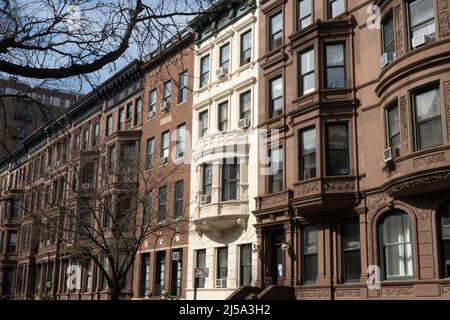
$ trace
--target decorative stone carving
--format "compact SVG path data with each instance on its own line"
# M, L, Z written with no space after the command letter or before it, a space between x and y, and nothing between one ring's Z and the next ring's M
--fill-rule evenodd
M405 295L409 296L413 294L413 288L411 287L390 287L386 288L382 288L382 295L385 296L405 296Z
M268 196L263 199L261 204L261 208L263 209L270 208L282 205L287 205L289 200L289 195L288 193L285 193L281 194L273 196Z
M342 298L356 298L360 297L360 289L338 289L336 292L336 296Z
M403 21L401 5L399 5L394 8L394 17L395 37L396 41L397 57L398 57L402 56L405 52L405 46L403 32Z
M442 295L450 295L450 286L443 286L442 285L441 290Z
M447 127L448 137L450 141L450 81L446 81L443 86L444 88L444 94L445 106L447 122Z
M388 195L390 196L423 186L433 184L450 180L450 172L435 174L425 177L415 179L411 181L400 183L392 187L388 191Z
M309 183L298 185L295 187L294 192L295 197L299 197L320 192L320 189L319 182L313 182Z
M443 162L447 159L444 152L440 152L442 153L438 153L425 156L417 158L413 160L413 166L416 168L425 166L436 163Z
M406 155L409 151L409 127L408 120L407 103L406 96L402 96L400 99L400 111L401 131L402 151L402 155Z
M380 194L375 194L367 196L368 208L371 211L376 211L380 208L387 204L387 203L391 201L391 199L384 193L378 193Z
M297 297L302 298L328 298L330 294L328 289L311 289L309 290L302 290L297 292Z
M439 35L441 38L446 37L450 35L450 21L449 4L448 0L438 0L437 3L437 14L439 30Z
M355 183L354 181L344 180L339 180L335 181L329 181L324 183L324 191L327 192L345 192L349 191L351 192L355 190Z

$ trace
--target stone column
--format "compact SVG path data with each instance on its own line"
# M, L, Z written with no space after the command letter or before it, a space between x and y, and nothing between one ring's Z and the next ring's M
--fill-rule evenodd
M284 252L285 261L284 265L285 271L284 285L287 286L292 286L293 284L293 280L294 276L293 275L294 271L293 258L294 257L293 238L292 226L291 222L288 222L284 224L285 237L285 241L289 244L289 248L288 250Z

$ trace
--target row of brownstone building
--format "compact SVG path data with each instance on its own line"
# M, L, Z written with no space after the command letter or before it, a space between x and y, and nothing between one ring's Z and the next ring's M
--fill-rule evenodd
M57 218L53 227L56 231L65 221L60 206L82 213L83 203L101 193L119 215L123 207L124 178L150 201L137 213L137 220L147 219L160 229L143 240L121 296L128 298L168 295L191 300L196 287L198 299L290 298L305 299L377 299L450 298L450 9L449 0L403 0L381 1L341 0L218 1L216 9L193 20L188 28L148 56L145 61L134 61L74 104L65 115L27 137L13 155L0 160L0 295L12 295L17 298L35 298L51 291L57 299L101 299L109 297L109 289L95 262L83 262L81 288L73 290L66 286L66 269L72 258L61 233L39 233L29 212L45 212ZM208 268L208 278L195 279L195 268ZM78 189L61 187L68 180ZM73 172L80 171L79 179L72 181ZM156 214L147 218L147 206ZM154 184L148 193L148 181Z

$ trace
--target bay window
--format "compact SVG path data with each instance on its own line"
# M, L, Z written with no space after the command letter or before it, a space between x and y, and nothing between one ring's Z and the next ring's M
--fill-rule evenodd
M411 42L412 47L412 40L417 37L422 35L431 36L434 40L435 34L434 9L433 0L411 0L407 2L408 16L408 23Z
M212 164L204 164L202 170L202 195L206 198L204 199L206 203L210 203L211 202L212 188Z
M388 146L394 150L399 150L400 148L400 133L399 112L397 103L395 103L386 110L387 131L388 141Z

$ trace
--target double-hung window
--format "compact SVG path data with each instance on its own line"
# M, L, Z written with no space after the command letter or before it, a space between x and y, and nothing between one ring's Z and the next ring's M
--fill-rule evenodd
M199 114L199 138L201 138L205 136L208 132L208 110L205 110Z
M269 193L274 193L279 192L283 190L283 159L284 159L282 146L277 146L277 147L270 149L270 154L269 156L271 161L270 162L269 173L270 171L269 178Z
M210 65L210 55L205 55L207 56L202 57L200 61L200 88L204 86L209 83Z
M399 112L397 103L395 103L387 109L386 110L387 131L388 143L388 147L392 148L394 150L399 150L400 148L400 133Z
M183 216L183 188L184 184L183 179L179 181L175 182L174 189L174 218L177 219L181 219Z
M345 122L344 124L329 124L327 127L327 175L331 176L344 175L348 175L350 172L349 142L348 131L348 126Z
M333 18L340 15L345 12L345 0L329 0L329 17L332 18Z
M157 100L156 102L157 95L157 92L155 88L154 90L150 91L149 96L148 115L148 119L153 119L151 118L155 117L156 111Z
M177 127L176 134L176 158L180 158L184 157L186 146L186 124L182 124Z
M312 24L312 0L298 0L297 8L298 12L298 28L301 29L305 28L311 24Z
M393 13L391 12L383 19L381 28L382 34L382 49L383 53L395 53L395 43L394 32Z
M346 87L346 78L345 49L345 45L342 43L334 43L326 45L326 64L325 68L326 86L327 89L344 88Z
M416 150L420 150L444 144L443 143L443 132L441 115L440 100L439 88L435 86L435 88L414 92L412 98L414 108L415 122L415 138Z
M212 164L204 164L202 170L202 195L206 198L203 200L207 203L211 203L212 189Z
M430 37L434 39L436 30L434 18L434 11L433 0L411 0L407 2L409 31L410 32L411 46L413 45L413 39L419 36L425 35Z
M341 224L342 246L342 257L344 281L347 282L359 281L361 274L361 263L360 246L360 242L359 219L357 218L344 219Z
M160 165L165 164L168 162L169 154L169 131L166 131L161 134L161 138L160 161Z
M163 186L159 188L158 199L158 204L157 223L161 223L165 222L166 218L167 202L167 186Z
M188 73L186 70L179 75L178 88L178 102L179 104L184 102L187 101L188 91Z
M308 225L310 226L305 226L302 230L302 268L303 284L313 284L317 281L318 267L318 236L317 227L313 225Z
M315 86L314 55L314 50L315 49L311 48L300 54L300 91L302 96L310 93L315 90Z
M269 96L270 101L269 102L269 117L272 118L281 115L283 107L283 80L282 76L280 76L269 81L269 85L270 89Z
M217 259L216 280L216 287L222 288L226 288L227 287L228 267L228 247L224 247L222 248L218 248L217 251Z
M282 45L283 39L283 17L282 12L279 12L269 18L269 51L273 50L280 47Z
M240 95L240 119L251 119L251 91L246 91Z
M219 59L219 63L220 67L225 69L228 70L229 70L230 64L230 44L228 43L220 47Z
M251 62L252 56L252 31L250 30L241 35L240 48L240 66L242 66L246 64Z
M237 200L239 199L239 189L240 185L239 182L240 166L237 158L233 159L225 159L222 168L222 201Z
M301 168L301 175L300 179L303 180L311 179L316 177L316 131L315 127L304 129L304 130L300 131L300 140L301 146L300 144L301 156L300 162Z
M154 158L155 145L155 141L154 138L151 138L147 140L147 144L146 161L146 169L149 170L153 168Z
M218 106L218 130L222 132L227 130L228 126L228 101L227 101L220 103Z

